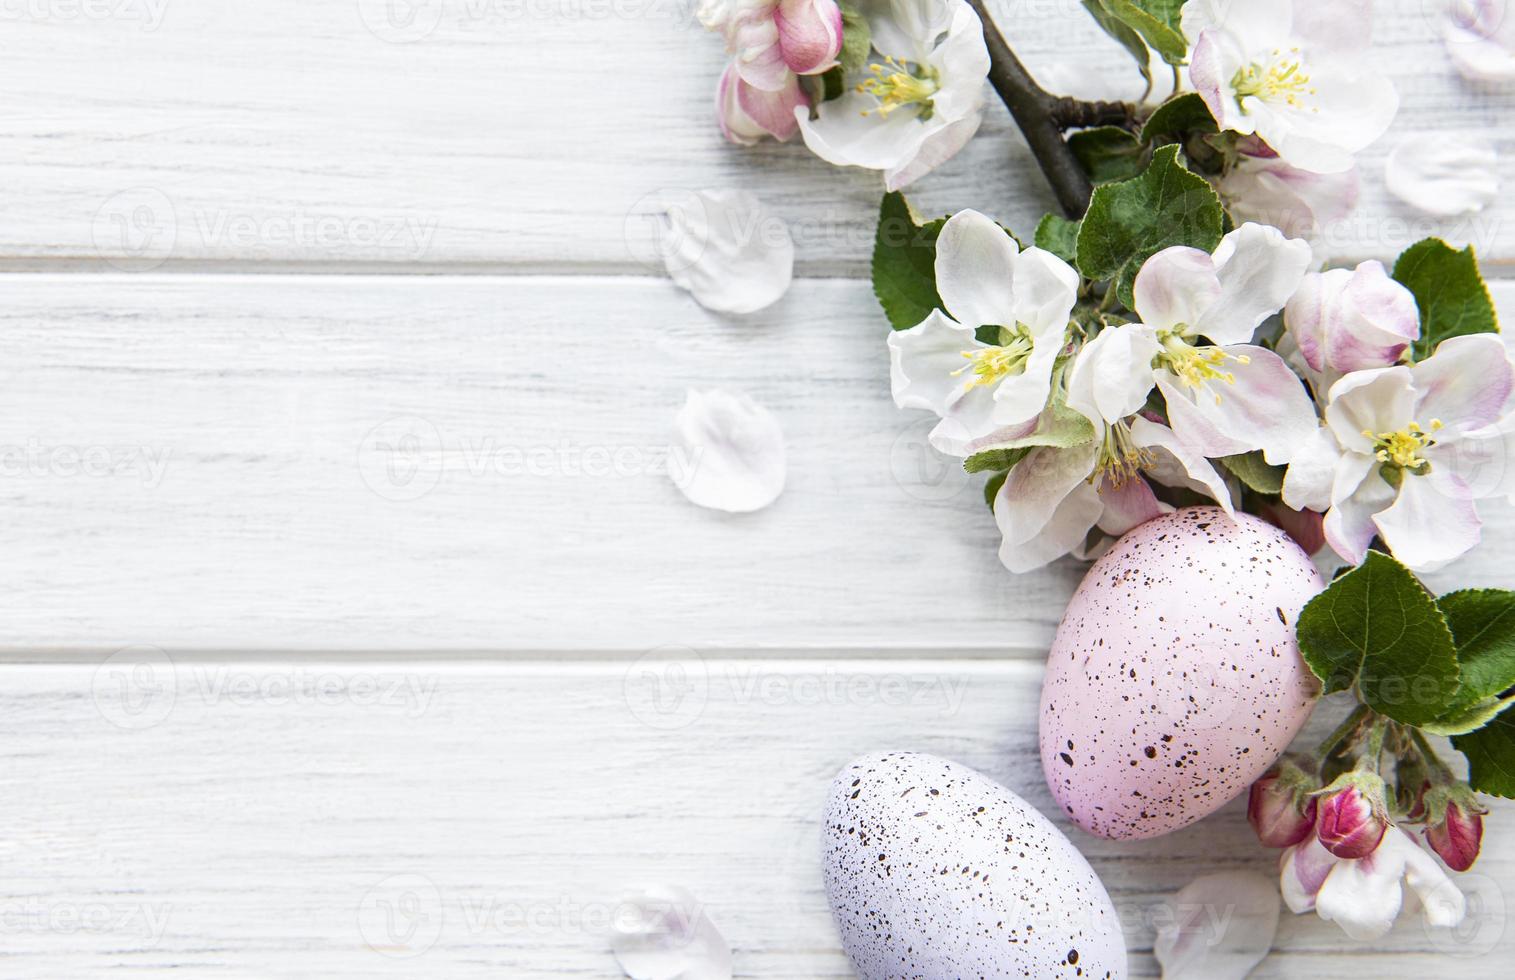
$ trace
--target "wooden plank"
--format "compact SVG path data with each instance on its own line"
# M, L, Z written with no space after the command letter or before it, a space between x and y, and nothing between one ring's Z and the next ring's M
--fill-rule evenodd
M12 107L0 129L0 253L7 268L120 268L371 267L407 272L454 268L637 272L651 232L652 195L713 186L752 186L794 227L804 275L864 274L881 187L877 175L832 169L799 146L740 149L722 144L711 116L712 90L724 61L720 42L694 24L690 0L460 0L230 3L121 0L115 4L27 4L6 20L8 48L0 79ZM1502 201L1486 215L1463 221L1421 220L1390 201L1382 187L1382 160L1397 140L1432 132L1479 131L1505 150L1504 178L1515 178L1515 96L1467 88L1454 74L1437 34L1436 5L1419 0L1379 0L1376 56L1394 75L1405 103L1394 132L1362 158L1365 191L1360 215L1327 236L1332 255L1389 257L1427 233L1475 243L1490 260L1515 258L1515 204ZM926 213L977 207L1026 232L1053 204L1006 112L994 101L980 138L914 192ZM1139 97L1140 80L1123 51L1102 35L1074 0L1018 0L998 4L1003 26L1033 69L1084 94ZM417 31L389 28L385 10L417 13Z
M832 775L859 753L903 747L955 758L1003 781L1063 826L1103 878L1125 923L1133 976L1153 976L1154 904L1198 875L1235 867L1270 872L1275 856L1253 840L1240 800L1199 825L1158 840L1123 844L1093 839L1062 821L1042 781L1036 746L1039 664L784 660L710 661L678 709L658 714L661 664L401 664L378 662L146 662L146 674L124 666L10 666L0 704L0 852L7 868L0 889L6 975L95 976L111 971L228 976L616 976L605 927L624 890L652 880L691 888L734 946L739 977L849 977L819 884L819 810ZM1358 947L1318 918L1284 915L1275 952L1254 977L1417 977L1450 964L1489 977L1515 953L1515 934L1490 902L1461 935L1428 934L1412 913L1384 941ZM1483 855L1465 884L1494 902L1515 873L1511 804L1497 804ZM392 956L369 947L395 945L412 924L414 957ZM392 936L381 906L410 891L420 904L398 907ZM1318 740L1343 707L1330 705L1307 735Z
M1013 577L997 563L998 535L974 479L924 446L929 417L895 409L889 396L883 326L866 283L804 280L774 310L735 322L710 317L668 283L640 279L124 276L7 276L0 280L0 522L7 530L7 560L0 564L0 649L22 657L51 651L102 654L135 642L180 649L432 651L643 650L674 643L705 651L803 647L868 651L949 649L1040 658L1083 567L1071 560L1042 573ZM744 389L776 412L789 438L789 486L771 510L738 518L701 510L683 500L664 473L674 414L690 385ZM1486 544L1436 582L1511 586L1503 552L1515 538L1515 513L1501 501L1486 502ZM1497 287L1507 309L1515 288Z

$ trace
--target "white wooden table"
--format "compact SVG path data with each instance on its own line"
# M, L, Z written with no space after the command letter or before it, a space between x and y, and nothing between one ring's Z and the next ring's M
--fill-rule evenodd
M833 170L794 146L737 150L722 144L708 114L721 46L693 24L687 0L432 0L397 28L380 0L31 0L5 7L6 56L0 60L0 527L0 670L0 976L616 976L605 925L623 889L650 880L692 888L733 943L741 977L847 977L819 884L816 821L829 777L855 754L893 746L933 751L987 771L1054 815L1034 753L1040 662L1079 567L1016 578L1002 571L978 486L924 451L924 422L889 403L883 323L863 278L880 187L870 175ZM1515 255L1515 205L1462 222L1427 222L1395 208L1382 190L1382 157L1397 139L1427 131L1484 129L1515 162L1515 96L1475 91L1454 78L1422 0L1379 1L1378 42L1405 100L1397 131L1366 156L1363 217L1330 244L1336 258L1390 257L1425 233L1476 243L1496 275ZM648 194L738 184L754 188L795 227L801 278L781 305L749 318L712 317L643 263ZM1491 816L1470 929L1455 937L1429 935L1412 915L1383 943L1359 948L1313 917L1286 919L1260 977L1420 977L1442 969L1495 976L1515 957L1503 896L1515 894L1515 807ZM660 472L674 413L689 385L743 388L777 412L790 440L791 483L770 511L733 519L692 508ZM1153 903L1208 870L1270 866L1235 803L1201 825L1157 841L1117 845L1072 832L1121 907L1135 975L1150 976ZM915 192L926 211L974 205L1024 229L1052 203L1003 111L994 107L979 139ZM1000 2L1004 25L1033 68L1129 96L1133 74L1070 0ZM1486 542L1455 581L1509 587L1515 513L1491 504ZM383 445L405 447L415 468L391 472ZM1515 316L1515 285L1497 286L1499 302Z

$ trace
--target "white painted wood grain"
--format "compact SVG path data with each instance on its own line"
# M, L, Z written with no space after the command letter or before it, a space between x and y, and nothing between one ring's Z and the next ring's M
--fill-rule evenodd
M734 185L754 188L796 228L802 275L863 274L882 186L875 174L831 168L798 145L740 149L723 144L711 117L712 92L723 63L721 44L692 20L693 0L272 0L109 0L97 5L35 0L6 8L7 54L0 75L9 108L0 127L0 261L10 268L43 266L200 268L268 264L276 268L380 266L395 271L506 267L542 271L639 271L653 193ZM1438 37L1437 2L1378 0L1376 56L1394 76L1404 100L1394 132L1361 157L1365 193L1359 214L1327 236L1335 256L1388 257L1429 233L1474 242L1488 258L1515 258L1515 206L1502 200L1488 214L1466 222L1422 220L1391 202L1383 189L1382 160L1398 139L1476 129L1505 149L1504 178L1515 178L1515 95L1471 88L1456 78ZM1005 110L993 101L982 134L958 158L919 184L913 195L928 213L975 206L1026 233L1053 204ZM1000 24L1034 70L1080 93L1137 97L1142 85L1127 56L1097 30L1076 0L999 0Z
M624 278L63 276L0 279L0 525L7 528L7 560L0 564L0 648L14 655L56 650L104 653L134 642L179 649L402 651L643 650L671 643L706 651L803 647L1041 655L1082 568L1075 562L1016 578L997 563L998 534L974 479L924 446L928 416L895 410L888 392L885 328L865 283L804 280L773 310L745 319L717 320L665 282ZM775 411L790 441L790 483L772 509L732 518L691 506L664 475L672 418L689 385L741 388ZM1515 513L1489 501L1487 542L1455 571L1463 585L1511 585L1501 553L1515 538Z
M616 977L604 926L624 889L652 880L690 887L734 946L738 977L848 977L819 882L818 814L831 776L855 755L894 747L933 752L981 769L1004 782L1063 826L1103 878L1125 922L1133 976L1153 976L1154 903L1200 874L1235 867L1270 872L1276 855L1255 844L1240 801L1193 828L1151 842L1117 843L1090 838L1060 818L1043 783L1036 746L1039 664L789 660L685 662L679 678L660 663L621 664L145 663L146 674L122 666L9 666L0 700L0 945L5 976L94 977L105 973L256 977ZM1383 942L1355 945L1314 916L1283 918L1276 949L1256 978L1497 976L1515 953L1504 902L1515 873L1514 807L1496 805L1483 856L1462 884L1480 896L1463 934L1431 934L1409 913ZM379 902L400 903L411 890L426 921L400 914L391 936ZM1308 734L1318 739L1340 708L1329 706Z

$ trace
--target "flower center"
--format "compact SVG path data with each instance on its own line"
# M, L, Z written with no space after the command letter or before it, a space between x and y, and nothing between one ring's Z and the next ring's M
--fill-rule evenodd
M1192 388L1199 388L1214 380L1221 380L1229 384L1235 384L1235 373L1223 370L1227 361L1234 361L1242 366L1250 363L1250 358L1244 355L1233 355L1218 347L1192 345L1181 335L1185 325L1180 325L1173 330L1159 333L1162 350L1157 357L1184 383ZM1220 395L1215 393L1217 404L1221 401Z
M870 65L871 76L856 86L858 92L873 96L879 103L877 107L863 111L863 115L877 113L882 119L898 108L913 105L921 106L917 118L923 121L929 119L933 112L932 98L939 89L938 74L935 69L886 56L884 63Z
M969 361L968 365L952 373L955 378L971 370L974 376L967 381L967 388L992 385L1009 376L1022 373L1034 347L1029 331L1024 326L1016 326L1008 343L997 346L990 346L962 352L962 356Z
M1156 460L1151 450L1136 446L1128 422L1123 421L1107 426L1097 458L1094 471L1089 482L1097 487L1104 481L1117 490L1130 480L1136 478L1140 471L1154 464Z
M1239 70L1232 80L1232 87L1239 100L1254 96L1268 102L1282 102L1292 107L1301 107L1305 98L1315 95L1317 91L1311 84L1311 77L1305 70L1299 57L1300 49L1295 47L1286 52L1282 49L1273 49L1271 63L1264 65L1255 62ZM1312 107L1312 111L1320 111Z
M1417 423L1412 422L1404 429L1395 432L1375 433L1365 429L1362 435L1374 441L1375 456L1383 464L1421 476L1430 471L1430 462L1421 455L1423 451L1436 445L1437 440L1431 435L1444 427L1440 420L1432 419L1429 433Z

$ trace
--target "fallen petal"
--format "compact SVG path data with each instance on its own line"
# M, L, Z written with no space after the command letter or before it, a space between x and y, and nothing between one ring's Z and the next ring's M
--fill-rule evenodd
M787 469L785 442L779 423L769 411L742 394L716 389L704 391L689 390L687 401L676 417L676 445L669 459L669 474L676 486L691 501L699 506L734 513L758 511L772 503L784 489Z
M668 230L660 246L668 274L675 283L690 292L703 307L718 312L739 314L755 312L774 303L784 295L792 282L795 248L786 223L770 212L752 193L741 190L709 190L681 196L677 205L667 211Z
M730 980L733 975L730 946L691 893L677 886L655 885L624 898L617 908L612 928L612 950L626 975L634 980Z
M1396 198L1428 215L1447 217L1481 211L1498 197L1498 152L1491 142L1482 138L1439 133L1412 136L1401 142L1388 159L1385 173L1387 187Z
M1153 951L1162 967L1163 980L1243 980L1271 949L1279 917L1279 894L1272 879L1255 872L1236 871L1209 875L1195 880L1166 902L1170 915L1158 931Z

